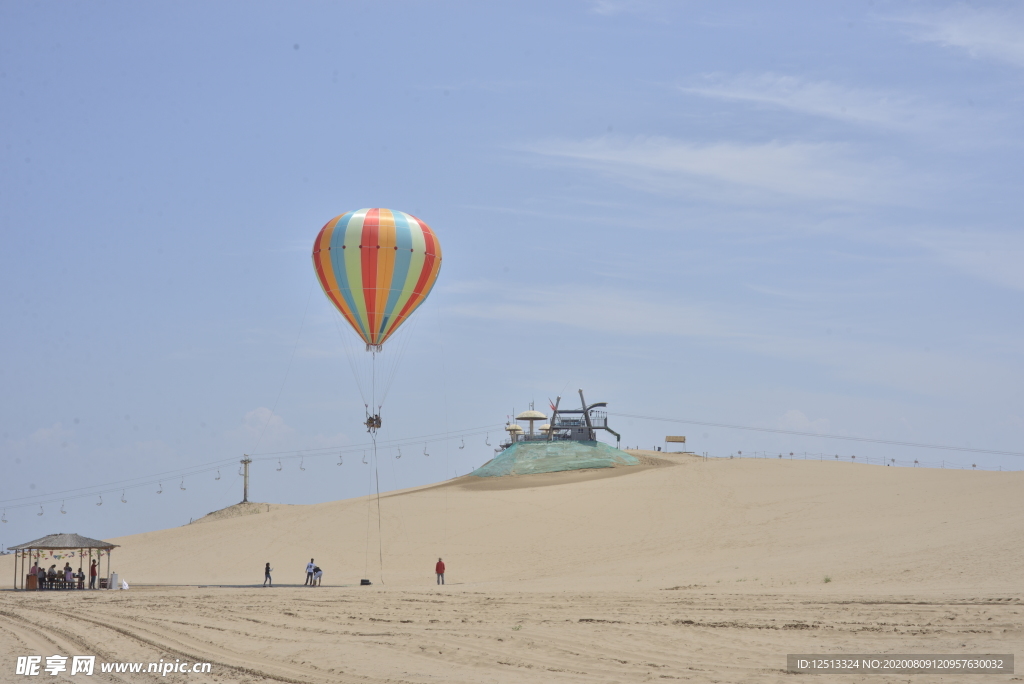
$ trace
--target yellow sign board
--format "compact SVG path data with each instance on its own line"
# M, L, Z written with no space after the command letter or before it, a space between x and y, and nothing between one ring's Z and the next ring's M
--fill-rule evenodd
M686 436L666 436L665 441L669 443L686 443Z

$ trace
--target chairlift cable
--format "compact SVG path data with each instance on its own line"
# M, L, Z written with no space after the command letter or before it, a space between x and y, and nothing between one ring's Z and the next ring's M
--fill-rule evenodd
M95 490L101 487L108 488L99 493L107 493L114 490L118 487L126 486L132 488L151 485L153 480L165 476L172 476L177 477L180 472L186 475L200 474L216 470L216 466L236 461L232 458L200 464L191 468L183 468L155 473L151 475L109 482L96 485L75 488L53 492L43 495L15 498L2 501L5 505L28 499L36 499L24 505L36 506L40 496L53 497L52 501L62 498L61 495L70 494L87 490ZM98 492L90 491L78 496L69 498L81 498L81 496L92 496ZM136 482L144 478L148 481Z
M738 425L639 415L614 412L608 412L609 415L634 419L676 423L771 433L820 438L911 447L996 455L1024 457L1024 452L1019 452L983 449L901 441L805 432L779 429L765 428Z
M442 441L450 435L461 436L474 436L482 432L489 434L489 430L493 429L498 430L503 424L494 423L484 426L479 426L446 432L430 433L425 435L413 436L385 442L381 446L394 447L399 445L408 446L425 440L429 442L437 442ZM350 452L370 447L370 442L346 445L343 447L335 446L304 448L300 451L306 455L316 456L321 454L310 453L321 451L333 452L342 447ZM288 451L262 452L250 455L254 462L271 460L276 456L284 458L299 458L300 450L290 450Z
M162 480L165 476L170 479L187 477L209 473L220 473L223 466L238 462L233 458L209 462L190 468L182 468L155 473L151 475L108 482L28 497L21 497L0 501L5 507L15 509L56 503L69 498L73 500L104 494L116 494L118 489L122 489L122 494L128 489L146 488L156 482L160 488L154 493L162 494ZM337 447L322 447L314 449L303 449L301 454L297 452L274 452L266 453L253 461L270 461L275 456L282 460L286 458L302 458L306 455L314 457L356 452L365 447L357 444L341 448ZM426 439L427 443L441 441L447 439L451 433L432 433L426 435L390 440L385 444L390 448L396 449L399 453L396 458L402 457L400 451L402 446L410 447ZM488 435L493 426L482 426L456 431L457 435L473 436L483 432ZM239 465L239 477L243 474ZM231 483L227 482L226 487L231 488ZM309 453L313 451L326 453Z

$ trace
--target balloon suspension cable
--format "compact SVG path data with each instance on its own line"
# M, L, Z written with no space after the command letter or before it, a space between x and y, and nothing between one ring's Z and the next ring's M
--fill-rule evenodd
M369 404L364 404L366 417L364 423L375 444L376 432L382 425L380 414L382 406L376 403L376 350L372 354L371 388L371 399L375 408L375 413L370 414ZM379 350L380 344L374 347ZM372 345L367 345L368 351Z
M375 432L372 439L373 445L373 455L374 471L376 490L378 521L378 540L379 562L380 572L379 576L381 584L384 585L383 576L382 539L382 533L379 480L376 436Z
M374 484L376 491L376 496L378 527L378 552L380 573L379 578L383 586L382 526L380 502L379 469L377 449L377 431L382 425L380 415L381 405L376 404L376 356L382 346L367 344L367 351L371 351L372 355L371 386L371 400L376 411L371 416L369 404L364 404L366 418L364 423L371 438L372 446L372 456L374 468ZM370 506L370 500L368 496L367 544L364 574L368 574L368 569Z

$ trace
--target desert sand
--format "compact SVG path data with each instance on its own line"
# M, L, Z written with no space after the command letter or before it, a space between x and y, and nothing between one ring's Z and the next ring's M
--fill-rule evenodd
M87 653L108 661L176 659L213 662L212 674L167 675L166 681L411 682L596 682L629 681L760 682L793 681L785 670L787 653L1023 653L1024 613L1021 571L1024 560L1024 472L976 472L795 460L709 459L634 451L644 457L644 466L504 478L465 478L380 496L379 526L376 496L307 506L263 505L228 510L186 526L117 539L112 567L133 586L128 592L0 592L0 681L13 681L13 654ZM821 681L961 682L964 675L817 675ZM304 567L311 556L326 571L322 588L303 587ZM446 586L435 585L434 564L440 555L447 565ZM274 568L275 588L260 588L266 561ZM978 675L986 681L1023 681L1019 675ZM0 578L13 577L10 556L0 562ZM144 681L128 674L94 681Z

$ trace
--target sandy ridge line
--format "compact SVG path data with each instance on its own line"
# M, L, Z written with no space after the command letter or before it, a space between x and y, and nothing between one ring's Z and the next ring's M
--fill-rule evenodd
M115 632L161 651L185 658L195 662L206 662L244 674L252 676L284 682L288 684L308 684L309 680L300 680L281 675L272 674L244 666L233 665L220 661L214 660L208 655L204 658L198 657L192 654L141 636L123 628L81 616L77 615L66 615L59 613L62 617L75 619L95 625ZM184 648L189 648L184 644L178 643Z

